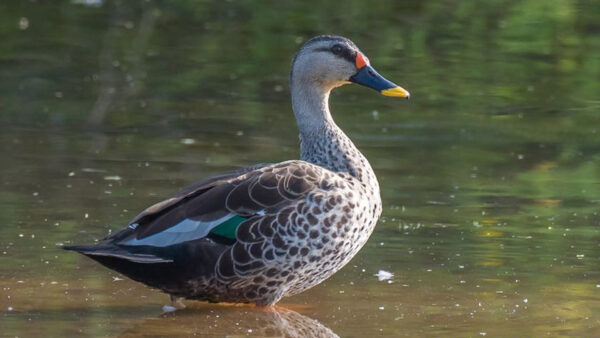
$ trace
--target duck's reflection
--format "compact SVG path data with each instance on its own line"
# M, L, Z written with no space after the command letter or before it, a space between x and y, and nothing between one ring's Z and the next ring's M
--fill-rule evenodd
M280 306L266 309L254 308L247 306L228 306L206 304L201 305L193 305L185 309L163 314L157 318L150 319L124 332L122 336L127 337L157 335L177 336L188 335L232 337L243 336L268 337L339 337L336 333L316 320L289 309Z

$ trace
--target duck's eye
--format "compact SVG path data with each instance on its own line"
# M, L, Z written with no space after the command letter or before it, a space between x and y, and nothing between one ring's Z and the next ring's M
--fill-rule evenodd
M338 44L334 45L331 49L332 53L338 55L342 53L343 49L343 47L341 45Z

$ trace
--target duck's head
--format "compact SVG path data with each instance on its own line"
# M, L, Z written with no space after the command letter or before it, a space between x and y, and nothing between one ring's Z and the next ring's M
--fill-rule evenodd
M339 36L324 35L313 38L306 42L295 56L292 66L291 80L293 85L317 85L328 91L336 87L353 82L379 91L383 95L409 99L409 92L378 74L370 64L368 59L353 42L346 38Z

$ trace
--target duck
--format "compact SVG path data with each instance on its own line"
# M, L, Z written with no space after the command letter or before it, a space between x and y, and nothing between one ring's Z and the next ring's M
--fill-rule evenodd
M370 61L354 42L342 36L323 35L312 38L303 44L293 59L290 74L291 105L299 129L300 158L276 163L261 163L207 177L181 190L173 196L149 207L133 218L125 228L109 235L95 244L64 246L66 250L78 252L134 280L169 294L174 303L186 299L212 302L253 303L259 306L272 306L283 298L295 295L316 286L346 265L367 242L382 212L382 202L377 178L367 159L333 120L329 107L329 97L332 90L343 85L354 83L373 89L386 96L408 99L410 95L408 91L383 77L370 65Z

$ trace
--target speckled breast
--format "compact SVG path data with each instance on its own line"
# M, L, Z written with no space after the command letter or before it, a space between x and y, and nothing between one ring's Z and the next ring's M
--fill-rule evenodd
M343 181L339 183L335 182L336 188L326 191L315 192L309 195L304 203L300 203L301 208L307 208L311 211L297 221L297 234L288 238L291 243L296 239L296 244L290 248L290 259L295 277L290 280L285 296L297 294L322 282L340 269L354 257L366 242L373 230L381 211L381 203L378 185L370 185L364 184L348 174L336 174ZM298 247L298 254L293 255Z

